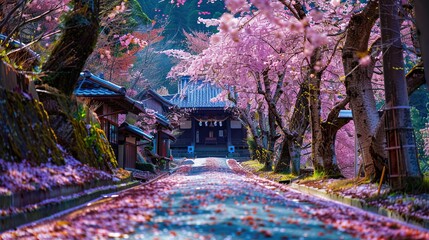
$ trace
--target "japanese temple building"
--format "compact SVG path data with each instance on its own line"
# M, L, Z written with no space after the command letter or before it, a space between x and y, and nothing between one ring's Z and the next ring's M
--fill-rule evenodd
M181 77L178 84L178 93L170 99L171 103L175 104L178 108L188 113L180 122L177 139L171 146L172 153L174 157L223 157L227 156L242 157L248 157L249 153L246 141L247 132L245 127L241 123L234 115L231 110L233 106L230 102L214 102L210 100L216 97L221 91L221 89L213 85L206 83L201 80L195 81L190 81L190 77Z

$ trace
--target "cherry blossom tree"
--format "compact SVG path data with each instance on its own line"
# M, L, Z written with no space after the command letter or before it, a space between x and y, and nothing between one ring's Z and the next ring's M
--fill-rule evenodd
M386 158L384 154L384 135L383 120L379 118L376 105L375 89L383 86L373 80L381 79L373 72L380 73L375 67L380 55L380 32L377 24L378 14L378 1L370 1L363 3L352 1L331 1L330 6L321 1L312 1L311 6L303 4L306 11L300 11L297 7L301 2L279 1L291 10L291 14L298 18L304 14L311 16L312 11L316 18L327 19L332 19L338 24L331 24L337 33L331 31L330 36L345 36L342 47L342 63L344 70L344 76L339 78L345 80L345 85L354 115L358 139L364 161L365 175L376 179L380 176L382 165ZM248 8L245 4L253 3L257 8L264 9L265 14L269 15L272 11L272 5L267 4L258 6L262 3L255 1L226 1L231 4L230 9L241 11ZM311 100L317 101L318 97L310 97L311 119L318 119L318 104L312 104ZM409 93L422 83L421 78L411 77L407 79L409 83ZM402 16L407 16L411 5L405 1L401 1L408 7L397 12ZM277 19L275 14L271 14L270 19L276 23L281 23L281 20ZM410 41L404 51L408 53L414 43ZM312 143L322 143L321 139L317 139ZM312 129L317 128L317 123L312 123ZM316 130L313 137L322 131ZM318 53L318 49L314 48L313 53ZM317 86L317 80L311 86ZM337 15L329 17L333 12ZM328 33L330 28L325 28ZM313 155L318 153L313 150Z
M46 56L47 52L46 48L49 44L52 37L59 32L58 26L60 17L62 13L69 11L68 5L69 0L57 1L50 0L44 1L35 0L31 1L25 1L14 0L10 1L2 1L0 5L0 33L4 35L1 44L2 51L1 58L14 64L19 69L30 71L41 64L39 55L42 57ZM17 40L21 44L16 44ZM31 49L36 51L32 53Z
M102 30L100 34L94 51L88 59L86 63L85 67L93 72L103 74L105 79L121 85L129 85L131 78L129 73L137 58L137 53L144 49L149 44L158 41L146 32L151 25L149 20L140 10L138 2L132 1L123 1L102 14L100 21ZM154 29L153 32L160 32Z
M298 18L292 17L277 4L276 16L280 16L283 21L275 22L262 11L258 11L253 15L248 15L241 18L235 18L229 14L224 14L219 21L219 34L212 35L209 48L197 56L179 50L166 52L183 60L179 66L173 69L173 73L197 75L204 74L216 84L220 86L234 86L234 91L237 95L237 104L240 109L258 109L258 114L248 117L254 119L245 122L259 121L259 125L248 124L253 136L257 136L255 127L265 134L266 140L260 140L261 148L267 148L269 160L265 160L266 168L270 170L275 143L280 136L279 131L285 136L282 153L280 159L291 159L291 155L299 159L300 147L289 148L295 144L299 146L302 142L304 133L309 123L308 112L308 93L312 84L320 84L324 67L319 59L309 59L308 56L316 56L313 50L325 42L315 29L306 29L305 25L304 16ZM328 119L331 123L336 119L339 110L347 104L347 97L335 110ZM335 50L335 43L330 49L325 49L324 53L328 56L327 65L332 61ZM337 130L329 129L327 124L325 133L333 139ZM306 79L311 76L316 77L315 71L318 67L319 73L317 80L311 84ZM282 171L281 164L288 166L290 164L284 164L285 161L277 161L276 171ZM332 140L332 145L329 156L331 160L335 154ZM332 68L329 72L338 74L338 69ZM303 62L308 63L307 67L301 68ZM320 99L320 92L315 95L315 98ZM300 89L298 97L295 93L296 89ZM311 44L305 39L313 39ZM224 97L233 94L223 93ZM292 43L297 42L303 43L298 45ZM324 164L329 167L333 164ZM294 108L293 101L297 103ZM294 131L299 130L300 135Z

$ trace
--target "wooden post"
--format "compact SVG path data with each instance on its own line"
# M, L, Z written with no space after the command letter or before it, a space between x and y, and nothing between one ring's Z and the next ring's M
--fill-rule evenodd
M227 146L230 147L228 146L232 145L232 138L231 133L232 135L231 126L231 119L227 119L226 121L227 133Z
M380 180L378 189L377 194L378 195L380 194L382 183L384 179L386 166L383 166L382 174Z

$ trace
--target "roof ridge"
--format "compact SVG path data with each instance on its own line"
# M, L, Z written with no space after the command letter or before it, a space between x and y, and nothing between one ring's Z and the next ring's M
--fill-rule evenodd
M84 71L81 73L81 77L82 77L85 79L90 80L114 92L119 94L124 95L126 94L126 88L115 84L107 80L101 78L93 74L89 71Z
M148 140L153 140L154 136L150 134L143 131L144 130L140 128L127 122L123 122L120 126L120 130L125 129L129 131L132 131L134 134L139 135L147 139Z

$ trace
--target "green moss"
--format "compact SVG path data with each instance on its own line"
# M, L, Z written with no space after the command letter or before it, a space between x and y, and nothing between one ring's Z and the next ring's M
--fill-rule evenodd
M250 152L252 155L252 156L254 155L257 148L257 145L255 140L253 140L255 139L251 137L247 137L246 141ZM247 130L250 131L250 129Z
M364 179L355 180L357 179L348 179L336 180L328 184L327 185L327 189L329 189L333 191L339 191L348 189L364 184L369 184L371 180L367 179L363 178Z
M56 92L48 86L44 86L44 93L40 92L39 96L51 118L51 125L56 134L58 142L75 158L81 162L102 170L111 171L117 167L117 163L114 152L106 138L98 123L94 123L96 118L92 118L89 111L89 107L77 102L73 99L71 99L63 94Z
M256 160L251 160L243 162L242 161L241 165L248 170L252 172L256 175L276 181L285 181L293 179L294 179L298 176L293 175L293 174L281 172L277 173L275 173L271 171L265 171L264 168L264 164L263 164Z
M70 146L65 146L68 147L75 158L84 163L96 168L108 171L112 171L112 169L117 167L117 161L114 152L109 143L103 131L96 124L92 124L87 130L86 123L80 120L70 119L73 125L74 133L73 131L74 137L73 138L75 143Z
M64 162L61 151L57 148L56 136L49 124L49 118L41 103L36 100L30 100L25 98L19 94L0 89L0 115L0 139L2 140L0 144L0 155L4 160L9 161L19 162L25 159L36 164L49 161L48 159L57 164L63 164Z
M100 126L96 125L95 134L96 134L96 138L95 142L94 147L98 156L98 161L102 163L103 165L105 164L109 169L118 167L118 164L116 159L115 154L111 146L107 140L107 138L103 130L98 127Z

